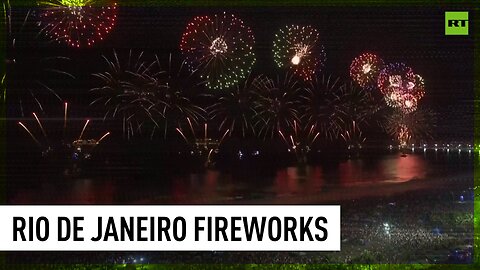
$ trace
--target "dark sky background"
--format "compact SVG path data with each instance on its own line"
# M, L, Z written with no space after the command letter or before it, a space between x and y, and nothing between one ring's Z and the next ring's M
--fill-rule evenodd
M117 23L112 33L103 41L91 48L68 48L61 44L46 43L47 39L43 35L38 36L38 27L27 27L24 31L24 41L20 37L17 43L17 53L25 52L34 57L41 55L62 55L70 57L71 61L65 68L77 77L77 80L62 81L46 80L64 99L74 103L80 109L76 113L84 115L100 113L87 105L94 99L88 91L97 82L90 74L106 70L106 65L101 56L104 54L111 58L113 50L132 49L136 52L145 51L157 54L162 58L166 58L170 52L179 57L179 44L182 33L186 25L195 15L210 15L225 11L233 13L243 19L244 23L251 27L255 35L256 43L254 48L257 60L252 74L274 74L278 69L274 66L272 44L275 32L287 24L313 25L319 30L327 56L326 67L324 73L348 79L348 69L353 58L366 51L373 52L382 57L386 63L403 62L410 66L425 79L426 95L420 102L420 106L429 106L440 114L438 133L449 133L457 131L473 139L473 36L444 36L444 12L449 8L415 7L408 8L394 7L356 7L342 8L338 7L238 8L208 8L186 7L176 8L150 7L148 8L120 8ZM51 107L61 108L58 102L46 103L46 111ZM470 33L473 33L473 23L470 24ZM470 23L474 19L470 11ZM20 15L25 10L18 10Z

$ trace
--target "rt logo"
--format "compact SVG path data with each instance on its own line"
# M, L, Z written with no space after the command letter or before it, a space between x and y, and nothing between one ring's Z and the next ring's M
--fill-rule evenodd
M460 12L457 11L453 12L445 12L445 35L467 35L469 34L468 13L469 12Z

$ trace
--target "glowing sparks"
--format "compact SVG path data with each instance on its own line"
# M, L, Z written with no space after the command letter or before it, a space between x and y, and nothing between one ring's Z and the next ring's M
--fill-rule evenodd
M62 5L72 7L82 7L86 6L89 1L90 0L62 0L60 1Z
M417 99L422 99L425 94L425 83L423 77L418 74L415 74L414 79L410 88L410 92L415 95Z
M223 38L222 37L218 37L212 41L212 45L210 47L210 51L212 55L216 56L218 55L227 53L228 48L227 44Z
M307 57L310 53L311 48L309 47L311 46L305 45L300 43L295 45L295 52L296 52L293 58L292 59L292 64L297 65L299 65L303 57Z
M402 76L398 75L392 75L388 77L389 82L389 86L387 87L401 87L402 85Z
M91 46L98 41L104 39L106 35L111 32L116 22L117 3L111 0L51 0L38 2L42 8L39 17L39 23L42 28L43 33L54 40L60 43L65 43L73 47Z
M371 66L372 68L371 64L364 64L362 67L362 71L364 74L368 74L371 70Z
M417 109L418 101L416 97L414 95L410 94L407 93L407 94L402 95L401 99L400 103L401 102L400 106L401 110L405 113L409 113L414 111Z
M253 51L254 39L253 33L249 27L244 24L242 20L231 14L224 13L211 16L197 16L188 24L182 36L180 45L180 49L186 58L186 62L192 70L198 70L200 74L207 82L207 86L211 89L226 89L235 85L245 78L252 68L255 62L255 55Z
M319 72L324 66L326 56L323 47L320 43L319 33L316 29L310 26L305 26L291 25L280 29L276 34L273 46L274 58L277 65L282 68L288 68L297 76L306 81L311 80L315 74Z
M408 143L410 141L411 137L408 127L407 127L404 125L400 125L399 130L397 137L397 139L399 143L402 147L405 147Z
M297 65L299 64L301 59L300 57L301 56L295 55L292 59L291 61L293 65Z

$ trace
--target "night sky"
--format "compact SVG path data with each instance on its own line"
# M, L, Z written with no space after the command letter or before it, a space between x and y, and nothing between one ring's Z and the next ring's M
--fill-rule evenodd
M92 121L89 127L97 139L108 130L113 134L101 144L111 148L103 148L77 179L75 173L67 173L66 168L78 164L67 161L49 163L64 154L62 146L44 163L31 153L41 155L28 136L18 125L18 120L38 129L32 117L33 106L25 105L25 119L19 115L16 95L19 87L32 86L37 77L61 96L62 101L47 93L39 95L46 114L39 114L45 123L48 117L54 117L55 132L68 139L72 133L78 135L86 118L97 120L103 117L106 109L89 105L95 98L89 90L103 84L91 74L108 71L103 55L112 60L114 48L119 54L120 60L126 61L129 49L136 55L144 50L145 60L150 61L156 53L164 63L171 52L175 61L181 59L179 45L182 34L188 22L195 16L225 12L234 14L253 30L256 42L254 49L257 58L251 75L265 74L272 76L283 72L275 66L272 49L274 36L278 29L290 24L311 25L318 29L327 56L326 67L321 73L341 78L343 82L350 82L349 69L352 59L365 52L375 53L387 63L404 62L425 79L426 93L418 106L429 108L438 113L438 123L433 139L444 142L465 141L473 142L474 106L474 68L473 9L441 7L259 7L251 8L175 7L120 7L115 27L107 37L90 48L71 48L63 44L52 43L40 33L33 18L20 30L28 8L14 8L12 35L16 40L16 48L7 47L7 126L7 166L9 198L37 198L41 201L74 203L75 198L81 197L82 203L105 203L147 202L158 203L165 198L181 204L190 192L197 202L214 194L225 192L228 203L236 203L238 198L255 201L280 194L278 201L300 198L299 202L316 197L317 179L322 179L322 193L318 197L334 198L335 194L345 193L347 197L355 192L360 194L378 179L387 179L389 184L404 178L416 180L433 177L436 193L443 184L449 188L455 185L471 184L471 178L465 173L472 172L473 166L470 154L466 163L462 158L452 161L448 154L425 167L414 155L400 157L387 164L369 155L364 159L349 158L345 163L336 162L330 152L315 153L318 157L334 160L323 167L288 167L273 176L267 165L282 165L284 157L274 143L262 149L261 158L253 157L240 164L237 150L219 154L218 160L238 165L231 178L210 170L205 178L196 172L190 175L187 163L198 160L183 148L175 149L175 154L157 155L155 151L164 149L150 141L135 147L123 140L120 119L115 120L118 130L111 130L112 122ZM394 198L400 212L409 214L401 221L418 220L424 223L425 209L435 204L436 211L450 210L444 206L452 191L445 196L434 193L412 193L404 186L398 190L409 191L408 197L393 197L394 192L382 184L380 188L370 191ZM390 206L384 207L386 199L382 197L379 203L369 197L364 205L360 200L353 200L351 213L355 212L354 235L363 217L387 208L386 215L367 218L370 225L385 217L393 220ZM444 11L470 10L470 36L444 36ZM76 79L69 79L61 75L48 75L43 72L42 59L63 55L71 60L57 62L52 66L72 74ZM394 141L377 127L376 131L368 130L367 143L385 149ZM75 130L66 136L62 133L63 101L69 101L69 117L81 119L68 125ZM19 259L42 257L42 253L32 256L20 253ZM85 257L69 253L68 260L81 260ZM363 175L370 181L364 183L353 181ZM185 253L188 258L204 259L196 254ZM160 144L173 145L172 140L159 140ZM165 255L181 262L183 257L171 256L172 252ZM215 253L213 261L218 262L223 254ZM185 144L178 134L174 134L178 143ZM381 134L382 138L371 138L370 133ZM416 230L412 224L406 224L407 229ZM91 259L103 258L97 252ZM241 151L260 148L247 146ZM297 191L304 188L309 191L304 194ZM316 175L310 179L306 177L306 173ZM186 174L185 178L169 175ZM12 59L16 59L16 64L8 63ZM62 257L55 252L55 260ZM135 196L139 196L142 200L134 201ZM392 222L400 229L401 223ZM401 240L402 247L409 247Z
M146 55L158 54L164 60L171 52L178 60L180 56L179 44L182 33L189 20L198 15L210 15L224 11L233 13L242 19L244 23L252 28L256 38L255 50L257 60L252 73L273 75L280 70L275 67L271 50L275 31L288 24L312 25L319 30L327 56L325 74L341 77L348 81L348 69L352 59L362 53L368 51L378 54L386 63L403 62L412 67L414 72L424 76L426 87L426 95L420 102L420 106L427 105L439 113L439 133L447 133L454 129L462 129L473 137L473 36L444 36L444 13L447 8L416 7L412 8L362 7L338 8L328 7L276 8L272 7L254 8L209 8L187 7L168 8L162 7L136 8L119 8L117 23L113 31L104 41L97 44L92 48L67 48L64 44L48 43L46 38L38 33L38 29L33 23L27 26L17 38L17 53L29 57L61 55L70 57L71 61L63 67L77 78L76 80L55 80L55 78L45 78L45 83L53 88L64 99L83 109L77 111L83 116L100 114L95 109L87 105L94 99L88 90L96 85L97 80L90 74L106 70L106 65L102 57L102 53L111 59L113 48L122 54L132 48L134 52L146 51ZM47 112L50 106L56 110L62 107L56 100L44 104ZM18 10L17 14L25 14L25 10ZM22 20L23 16L16 17L16 21ZM470 32L474 32L471 23ZM27 72L21 76L28 76Z

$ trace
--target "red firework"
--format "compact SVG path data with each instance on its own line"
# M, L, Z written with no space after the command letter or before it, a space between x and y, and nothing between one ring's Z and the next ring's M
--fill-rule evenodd
M91 46L99 40L103 40L106 35L111 32L115 24L117 15L117 3L110 0L50 0L41 2L42 6L39 16L39 25L43 26L41 31L52 39L61 43L65 43L73 47Z
M236 85L248 75L252 68L255 62L255 55L253 50L253 46L255 41L252 30L244 24L242 20L231 14L224 13L211 16L197 16L188 24L181 38L180 49L186 58L186 62L192 70L198 70L202 78L206 79L207 85L210 89L226 89Z
M383 68L384 64L383 60L375 54L368 53L364 53L353 60L350 66L350 75L352 79L362 87L372 86L376 84L380 72Z
M407 93L402 95L399 104L400 109L405 113L410 113L416 110L417 109L418 101L417 97L414 95Z
M387 65L380 71L377 82L380 90L384 95L393 91L400 91L402 92L410 87L411 83L415 80L415 76L411 68L402 63L395 63Z
M387 105L396 108L400 108L405 113L409 113L416 110L418 102L425 94L425 87L423 78L419 74L414 74L411 68L402 63L388 64L380 73L378 77L378 86L380 90L384 95Z

